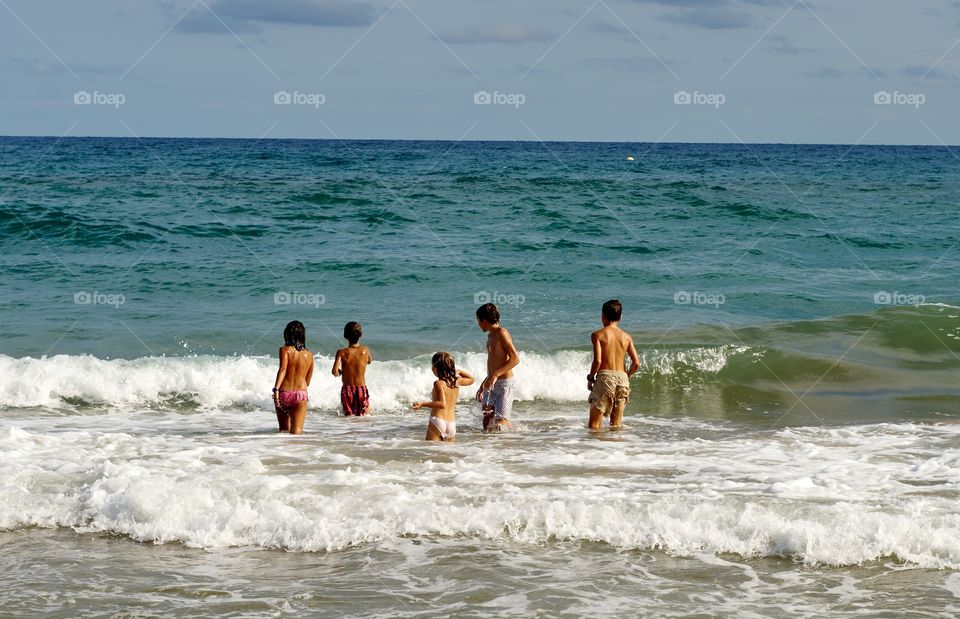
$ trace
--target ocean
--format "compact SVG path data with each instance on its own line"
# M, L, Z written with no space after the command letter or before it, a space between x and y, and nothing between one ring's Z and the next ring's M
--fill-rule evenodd
M960 297L956 288L960 167L947 147L876 146L57 138L0 138L0 541L4 554L0 615L17 617L524 616L952 617L960 613ZM513 433L483 435L471 387L461 390L457 444L425 443L426 414L409 406L430 393L432 352L450 350L461 368L483 376L485 338L473 318L477 305L495 301L520 351ZM600 306L618 297L641 357L622 431L586 431L590 332L600 327ZM270 395L285 323L302 320L317 364L304 436L277 435ZM337 416L338 384L329 369L347 321L360 321L375 360L367 373L374 415L357 420Z

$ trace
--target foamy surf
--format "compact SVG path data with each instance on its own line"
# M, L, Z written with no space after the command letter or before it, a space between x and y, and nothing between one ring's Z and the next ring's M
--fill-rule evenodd
M955 509L960 472L959 432L955 426L880 425L833 429L808 428L746 433L730 426L721 434L706 434L698 423L637 424L614 440L594 440L570 419L569 430L489 443L467 432L460 444L436 448L419 443L423 420L416 416L390 429L333 418L325 433L299 439L219 434L219 426L251 431L247 416L237 413L209 422L194 416L174 434L150 433L143 420L121 421L119 433L77 429L93 418L74 418L73 429L50 433L6 423L0 438L0 528L66 527L85 532L109 532L145 542L180 543L195 547L258 547L302 551L330 551L406 537L474 539L537 545L560 541L597 541L624 550L660 550L682 556L729 553L745 558L788 557L810 565L856 565L886 559L917 567L960 569L960 518Z
M59 410L112 407L170 410L272 409L270 391L275 377L277 360L266 357L233 356L147 357L132 360L62 355L40 358L14 358L0 355L0 408L45 408ZM587 394L585 377L590 367L590 354L583 351L561 351L550 354L521 352L521 363L515 371L517 382L516 398L521 401L586 402ZM368 371L372 406L378 410L395 412L407 409L410 403L429 394L434 377L429 366L429 355L411 359L373 362ZM681 365L716 374L725 365L728 356L742 350L730 347L708 347L691 350L643 352L644 372L650 375L671 374ZM335 410L339 403L340 380L330 375L333 357L317 355L314 379L309 390L312 409ZM455 353L458 365L477 376L485 375L485 355L478 353ZM463 389L461 400L470 399L474 390Z

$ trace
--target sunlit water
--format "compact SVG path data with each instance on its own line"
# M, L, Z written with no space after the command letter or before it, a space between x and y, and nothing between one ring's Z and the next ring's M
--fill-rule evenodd
M1 612L16 616L461 616L954 616L960 613L960 414L960 310L956 306L958 170L950 154L937 148L660 145L632 164L623 160L637 145L168 140L2 139L0 143L0 476ZM408 406L430 393L429 355L443 348L475 375L484 372L483 338L471 314L484 295L498 301L520 350L514 433L481 435L469 389L461 393L457 444L425 443L426 416ZM585 426L589 331L597 327L600 302L620 297L642 358L623 430L590 434ZM305 437L277 435L269 398L282 326L293 317L304 321L317 364ZM337 382L328 372L344 321L360 320L376 359L368 374L375 414L366 420L337 417ZM713 304L682 303L684 293L715 300Z

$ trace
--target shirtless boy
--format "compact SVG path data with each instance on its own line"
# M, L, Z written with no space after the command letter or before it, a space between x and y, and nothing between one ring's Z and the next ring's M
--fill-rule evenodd
M632 337L620 328L619 323L622 313L622 304L616 299L603 303L601 315L603 328L591 334L594 357L587 380L590 393L589 429L594 430L600 429L602 418L610 414L610 428L621 427L623 414L630 392L629 377L639 370L639 359ZM625 372L625 357L629 354L631 361L631 367Z
M477 400L483 402L483 431L499 431L511 428L509 418L511 413L515 386L512 371L519 363L518 353L507 329L501 326L499 310L494 303L486 303L476 310L477 325L487 334L487 375L477 392Z
M362 336L362 326L356 322L349 322L344 326L343 336L348 341L348 346L337 351L332 371L333 376L341 376L342 380L341 397L341 406L344 416L363 416L369 412L369 394L365 381L365 372L367 367L372 361L372 356L368 348L359 344L359 340Z

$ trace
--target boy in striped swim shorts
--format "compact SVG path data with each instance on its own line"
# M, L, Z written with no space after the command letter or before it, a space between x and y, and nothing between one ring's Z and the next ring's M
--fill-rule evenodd
M618 326L622 313L622 305L619 300L613 299L603 304L601 314L603 328L591 334L594 357L587 380L590 393L589 429L599 430L603 417L610 415L610 428L621 427L624 410L630 394L629 377L639 369L639 359L632 337ZM631 358L631 367L625 371L625 362L627 354Z
M344 416L362 416L369 413L369 394L365 381L365 372L367 367L372 361L372 356L368 348L359 344L359 340L362 336L362 326L356 322L350 322L345 325L343 335L348 342L348 346L337 351L332 371L333 375L342 377L341 402L341 408Z
M492 303L486 303L478 308L476 312L477 323L481 330L487 333L487 376L477 392L477 399L483 403L483 431L494 432L511 429L510 420L514 394L514 380L512 371L519 363L518 353L508 330L500 325L500 315L497 306Z

